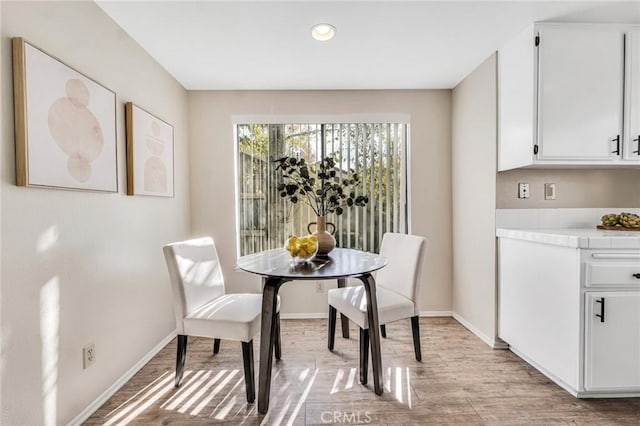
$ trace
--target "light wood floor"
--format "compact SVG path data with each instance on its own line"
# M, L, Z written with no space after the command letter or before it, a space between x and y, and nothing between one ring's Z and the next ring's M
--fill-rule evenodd
M382 339L385 391L381 397L373 394L371 373L367 387L358 383L358 330L352 325L350 340L343 339L338 327L334 353L328 352L326 345L326 320L282 320L282 360L274 364L270 409L266 416L257 414L257 404L246 404L240 343L223 341L218 355L212 356L212 340L190 337L187 354L185 381L179 390L173 387L176 342L170 343L87 421L86 425L186 425L190 424L281 425L353 424L396 425L455 424L468 425L640 425L640 398L616 399L576 399L509 351L491 349L452 318L422 318L420 323L422 340L422 364L414 360L409 320L387 325L387 339ZM254 342L257 384L259 337Z

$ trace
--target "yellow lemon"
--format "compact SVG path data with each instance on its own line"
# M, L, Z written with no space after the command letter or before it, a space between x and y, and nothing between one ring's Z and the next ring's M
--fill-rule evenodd
M286 247L287 250L290 251L294 250L298 244L299 240L297 236L292 236L287 240Z

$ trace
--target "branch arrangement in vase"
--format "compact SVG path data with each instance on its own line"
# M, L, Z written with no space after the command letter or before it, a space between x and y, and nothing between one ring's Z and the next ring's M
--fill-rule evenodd
M325 157L317 164L308 164L306 160L287 156L276 160L276 170L281 170L283 181L277 187L281 197L286 198L294 204L300 202L309 206L317 216L325 216L330 213L341 215L346 207L356 206L363 207L369 202L368 195L356 195L356 189L360 182L360 176L352 169L348 172L335 168L335 159L330 156Z

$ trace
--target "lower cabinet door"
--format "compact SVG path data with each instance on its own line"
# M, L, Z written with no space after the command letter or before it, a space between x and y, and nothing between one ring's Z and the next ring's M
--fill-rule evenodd
M607 292L595 291L585 293L585 357L584 362L585 372L584 383L586 391L640 391L640 291L629 291Z

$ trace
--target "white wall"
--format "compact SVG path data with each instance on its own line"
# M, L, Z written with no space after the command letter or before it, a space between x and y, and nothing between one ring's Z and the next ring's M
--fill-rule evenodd
M2 262L0 261L0 420L2 416L3 399L1 382L3 374L2 369L2 365L4 365L4 340L2 330L2 316L3 312L2 307L2 287L1 282L2 266ZM4 54L4 43L0 42L0 102L5 99L8 95L5 91L4 78L4 63L6 60ZM5 118L2 113L1 108L4 108L0 105L0 135L4 136ZM2 255L2 246L1 242L2 238L2 228L1 224L2 210L2 198L0 195L0 260ZM4 156L0 147L0 175L1 177L4 169L2 165ZM3 16L1 4L0 5L0 34L2 34L2 26Z
M164 243L185 237L189 230L189 201L187 92L101 11L93 2L8 2L2 1L2 57L1 204L2 241L1 248L1 391L3 396L0 423L6 425L66 424L175 329L170 289L161 248ZM15 187L10 37L21 36L117 93L117 136L119 193L111 194ZM130 100L173 125L175 134L175 198L126 196L124 102ZM89 369L82 370L82 347L89 342L96 344L97 360Z
M496 336L496 263L495 240L496 166L497 129L496 55L494 54L478 67L452 91L452 147L453 261L453 310L456 317L491 345Z
M567 208L594 208L598 207L617 208L640 207L640 169L624 168L626 169L609 168L591 169L519 169L501 172L497 173L497 208L514 209ZM521 182L526 182L530 184L530 199L517 199L517 185ZM556 183L556 200L544 200L544 183Z
M212 235L216 240L226 281L232 291L257 290L259 278L235 270L236 252L235 194L234 189L234 148L232 115L322 115L390 113L411 115L411 145L410 164L412 232L429 238L427 258L421 297L423 311L451 311L451 271L452 259L451 242L450 97L451 91L416 90L412 91L217 91L189 92L191 152L191 221L194 234ZM283 314L296 313L323 313L327 311L326 293L316 293L312 282L286 284L281 290Z

